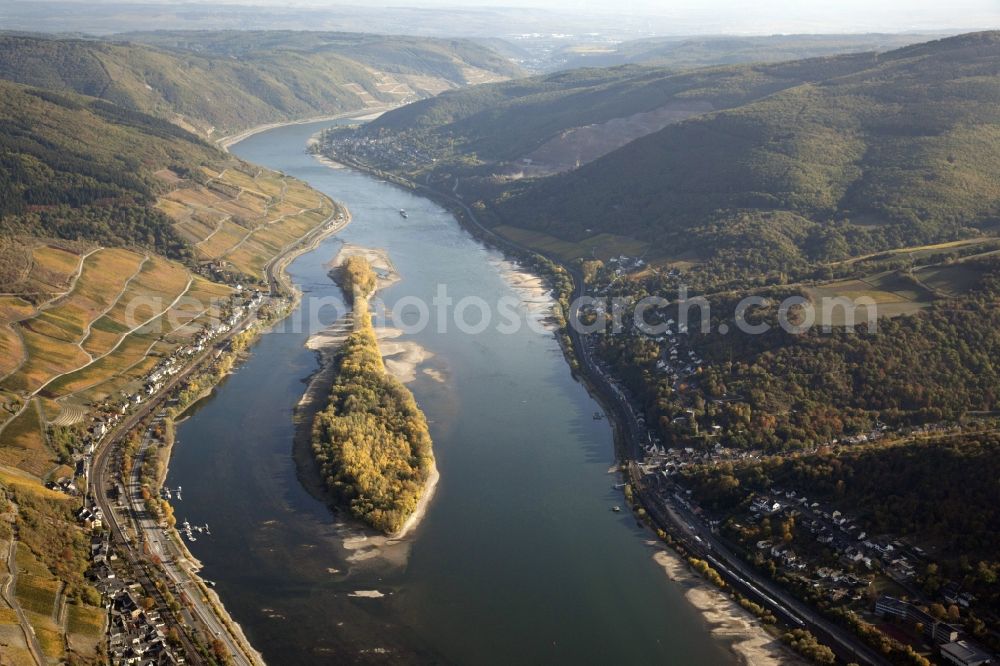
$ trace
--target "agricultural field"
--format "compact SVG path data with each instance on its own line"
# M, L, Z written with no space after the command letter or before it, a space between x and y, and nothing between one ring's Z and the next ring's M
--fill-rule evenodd
M14 597L17 603L23 611L35 634L45 656L50 660L59 661L64 658L66 650L66 630L61 624L63 615L62 606L65 602L63 591L65 584L52 574L40 560L22 543L18 543L16 557L18 572Z
M929 306L936 301L945 301L965 295L979 283L983 276L984 264L978 260L997 253L993 251L974 254L965 258L919 267L912 270L891 270L852 279L839 280L805 288L810 300L818 306L826 299L842 298L853 299L867 299L875 305L878 317L893 317L913 314ZM976 246L995 239L976 240L912 248L914 254L926 253L932 247L937 250ZM845 325L846 311L839 308L834 310L830 324L834 326ZM867 314L864 305L860 305L855 311L854 322L865 321ZM893 254L899 255L907 253L902 250Z
M3 645L3 651L4 665L9 663L15 666L35 666L35 662L27 648L16 612L0 599L0 645ZM0 541L0 553L7 554L7 542ZM4 576L0 577L0 581L4 581L6 577L5 561L3 567Z
M106 622L106 613L103 609L90 607L77 604L68 604L66 608L66 638L69 645L75 652L91 657L96 656L95 646L100 642L104 634Z
M916 277L926 288L945 297L961 295L977 284L981 276L981 271L974 266L966 262L951 264L952 265L927 267L914 272Z
M19 285L26 295L3 297L0 304L0 465L46 479L52 472L58 458L47 442L46 431L49 425L69 426L84 419L91 406L129 389L137 390L154 366L199 332L218 311L218 302L232 295L232 289L194 274L181 264L150 253L118 248L69 249L46 245L24 249L29 267Z
M94 405L141 389L151 369L200 332L218 313L219 301L228 299L234 290L193 273L187 266L148 251L129 248L104 248L84 243L35 241L24 247L2 247L12 289L0 299L0 469L17 470L47 480L58 468L58 456L46 438L49 426L71 426L84 420ZM203 168L203 182L177 188L159 199L158 207L173 219L177 230L191 242L197 260L254 282L263 282L267 265L289 245L328 220L334 210L333 202L298 180L235 162L220 171ZM165 182L179 182L176 174L166 169L157 174Z
M160 210L171 218L178 233L193 245L199 262L217 264L257 280L263 280L265 267L286 246L329 218L334 210L330 201L300 181L272 172L260 169L253 171L244 165L216 171L204 166L201 171L207 179L205 184L176 190L162 197L157 204Z
M502 224L492 229L506 239L566 262L571 262L577 259L595 258L605 260L622 255L631 257L644 256L648 250L648 244L628 237L605 233L598 234L578 242L568 241L540 232Z
M2 433L2 444L0 444L0 466L15 468L38 477L43 476L55 463L55 455L48 445L45 435L41 413L37 400L30 400L19 413L8 420Z
M878 317L892 317L913 314L930 305L934 299L934 295L897 271L893 271L861 279L842 280L805 289L811 301L819 306L823 303L824 299L839 299L844 298L852 300L867 299L874 304ZM829 325L842 327L847 321L847 311L842 308L832 309ZM859 304L854 312L853 321L858 322L867 321L866 307Z
M51 663L64 663L67 644L82 656L94 656L103 632L105 612L103 608L83 605L78 601L70 602L69 585L59 577L58 566L79 566L71 563L79 554L67 555L62 540L66 530L73 531L80 529L74 524L63 522L66 515L62 510L63 504L74 501L66 495L46 489L38 480L24 474L0 469L0 493L12 500L7 506L8 515L0 515L6 533L0 533L0 586L8 580L7 556L13 546L15 555L16 582L10 589L11 605L0 598L0 664L34 663L26 644L16 608L22 611L43 652ZM18 534L28 537L11 542L12 533L7 522L13 519L18 524Z

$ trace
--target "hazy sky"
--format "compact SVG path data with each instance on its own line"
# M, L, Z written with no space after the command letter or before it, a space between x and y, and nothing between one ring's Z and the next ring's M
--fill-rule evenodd
M663 17L655 22L657 26L671 25L681 32L721 31L735 33L900 31L917 30L1000 29L1000 0L644 0L349 0L342 2L327 0L188 0L181 2L166 0L98 0L98 2L143 2L151 4L244 5L286 7L430 7L435 8L458 7L525 7L556 10L570 15L589 14L615 14L619 20L644 16Z

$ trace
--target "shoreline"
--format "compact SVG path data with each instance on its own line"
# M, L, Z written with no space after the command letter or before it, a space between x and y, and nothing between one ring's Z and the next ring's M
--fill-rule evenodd
M431 501L436 491L440 476L435 460L433 464L427 480L424 485L423 491L417 505L401 528L395 533L388 536L388 541L391 542L401 541L413 530L419 525L426 515Z
M317 248L324 240L340 232L350 224L352 217L349 209L324 193L318 193L332 205L330 215L319 225L289 244L264 266L264 275L280 288L286 290L289 301L283 311L264 327L259 326L251 346L256 343L262 335L289 316L301 302L302 292L290 279L286 271L291 262L304 254ZM203 566L174 528L176 545L181 555L177 564L179 569L185 571L200 593L207 600L220 623L229 630L242 650L251 661L262 665L266 663L261 652L254 647L247 637L241 625L234 619L217 592L209 587L199 573ZM198 396L173 417L172 429L176 431L176 425L187 419L189 410L211 396L224 379L237 370L242 358L236 358L232 368ZM255 134L286 125L305 124L323 119L308 119L304 120L263 125L225 139L221 146L227 153L229 147ZM165 482L169 472L169 464L176 441L175 433L172 443L167 452L161 484ZM342 212L342 220L337 218Z
M789 664L796 666L806 666L807 662L794 653L780 638L769 633L761 621L722 591L706 584L704 578L692 570L681 556L656 541L657 551L653 556L654 561L662 567L669 580L682 589L685 601L700 613L709 627L712 638L725 645L741 664L748 666L775 666Z
M386 105L384 106L370 107L366 109L358 109L330 115L324 115L289 121L280 121L258 125L234 134L226 135L214 140L209 137L208 140L225 152L229 152L230 147L256 134L281 127L308 124L316 122L339 120L347 118L356 118L360 120L372 119L383 113L398 107L394 105Z
M744 664L805 664L776 637L768 633L758 620L721 591L714 588L698 574L692 571L680 556L659 544L654 559L664 570L670 580L680 585L687 603L700 613L710 627L713 638L721 643ZM403 540L422 520L435 493L440 474L435 464L417 506L397 533L392 535L383 535L351 517L351 529L364 528L370 545L376 548L375 539L386 545ZM306 379L307 389L295 411L297 420L299 410L313 383L318 381L328 367L332 352L316 349L320 361L319 368ZM275 261L273 268L280 273L296 257L315 248L323 239L344 228L346 223L302 247L284 262ZM305 124L333 118L317 118L294 122L272 124L249 130L225 145L224 149L254 134L285 125ZM599 392L592 391L587 381L582 381L613 423L612 412L599 398ZM350 164L342 164L315 156L318 162L330 168L358 168ZM452 215L462 225L462 215ZM310 436L312 421L310 417L307 431ZM300 482L310 491L309 486L300 476ZM294 309L297 299L282 319ZM338 508L337 518L346 517ZM309 461L311 468L316 468L310 455ZM294 285L290 285L299 297L300 293ZM358 170L378 177L362 168ZM529 270L523 269L528 274L537 275ZM296 458L295 444L292 458ZM297 440L299 426L296 422ZM213 592L213 600L219 599Z

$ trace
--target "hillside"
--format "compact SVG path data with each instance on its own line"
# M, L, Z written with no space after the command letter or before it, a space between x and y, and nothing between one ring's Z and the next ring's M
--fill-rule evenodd
M842 259L852 254L957 237L995 226L1000 202L1000 77L1000 33L979 33L906 48L883 55L857 72L792 87L734 109L693 118L636 141L571 173L521 184L505 192L495 209L498 218L574 241L595 230L623 234L651 242L665 254L717 261L728 265L746 263L755 270L794 269L815 261Z
M831 56L849 53L882 52L944 36L924 33L900 34L872 34L817 34L746 36L666 37L631 40L613 45L576 45L566 50L563 68L588 67L608 67L626 64L641 64L683 69L742 63L773 62Z
M222 156L218 151L170 123L96 99L70 94L60 94L0 81L0 232L92 241L110 245L137 243L178 259L189 254L167 218L151 208L156 196L168 188L154 173L167 167L183 173Z
M131 43L80 39L58 39L10 34L0 36L0 77L25 84L95 96L128 108L163 117L205 136L217 137L264 123L325 115L418 99L456 86L503 78L517 73L516 67L482 47L467 42L327 33L276 32L272 33L177 33L130 34ZM161 46L142 45L141 40L155 42Z
M268 267L300 238L342 217L330 199L292 178L241 162L167 121L96 98L0 81L0 550L6 574L7 552L17 553L18 582L0 602L0 631L5 637L4 654L21 663L35 663L30 653L43 654L52 662L103 663L98 649L106 631L102 597L83 575L90 564L90 524L77 520L95 446L160 392L174 390L177 400L193 401L227 372L253 332L237 328L250 313L266 322L282 305L282 298L264 298ZM20 638L37 636L41 648ZM140 431L130 432L133 447Z
M697 263L705 273L740 266L750 273L807 271L816 264L857 254L969 236L994 226L1000 202L998 113L1000 49L999 33L977 33L907 47L883 54L858 54L772 64L717 67L681 73L639 66L579 70L451 92L392 111L359 130L329 133L325 151L450 188L455 186L469 201L486 203L481 219L519 242L546 249L567 242L591 249L603 233L635 241L662 257ZM585 252L569 250L560 254L579 257Z
M113 38L163 48L225 57L254 58L262 54L293 53L320 55L334 54L351 59L375 69L396 74L426 75L441 78L455 85L467 84L477 74L476 70L505 77L516 77L521 71L511 61L478 42L460 39L440 39L423 37L337 32L310 32L283 30L251 31L231 30L227 31L164 31L123 33Z
M449 92L390 112L350 136L339 139L348 142L333 149L362 150L362 156L383 166L421 174L427 172L444 182L454 175L514 178L544 176L572 169L641 137L688 118L720 109L732 108L803 83L847 74L872 65L872 54L789 63L707 69L679 74L665 68L626 66L607 69L583 69Z
M265 266L294 241L331 219L335 212L331 201L298 181L242 163L167 122L87 97L54 93L0 81L0 184L0 249L3 259L0 323L0 404L22 420L35 411L23 409L36 395L51 400L39 414L42 425L64 411L57 401L85 389L87 403L98 403L114 393L114 387L92 392L103 380L146 372L141 362L158 343L160 333L175 335L178 331L130 327L130 298L153 298L151 321L190 310L191 302L180 303L181 296L195 296L206 309L210 299L232 290L204 278L263 283ZM7 419L0 421L1 444L11 444ZM84 412L70 410L78 421Z

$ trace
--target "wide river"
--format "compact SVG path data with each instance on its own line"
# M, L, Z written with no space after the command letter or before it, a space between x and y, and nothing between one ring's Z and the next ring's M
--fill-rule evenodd
M390 307L404 296L430 301L441 284L454 299L476 295L490 302L516 294L500 254L476 241L441 206L360 173L322 166L304 151L308 138L331 122L281 127L253 136L231 148L239 157L298 177L346 205L354 217L349 227L292 263L288 272L304 292L304 304L279 331L263 336L246 362L180 424L167 483L183 487L183 500L175 503L178 519L211 526L190 547L231 613L269 663L653 664L715 665L735 662L725 646L712 639L708 626L654 561L651 537L627 511L615 513L610 509L624 500L614 486L612 437L608 422L592 417L600 407L572 377L553 334L523 326L517 333L501 333L493 327L473 336L452 325L403 336L433 354L409 384L430 422L441 480L425 518L407 540L407 551L364 559L344 542L345 527L326 505L303 489L292 457L293 411L318 360L305 346L310 298L339 303L339 292L327 276L327 264L344 242L387 250L402 280L379 294ZM317 317L329 323L335 308L327 307ZM475 323L477 310L470 309L466 320Z

